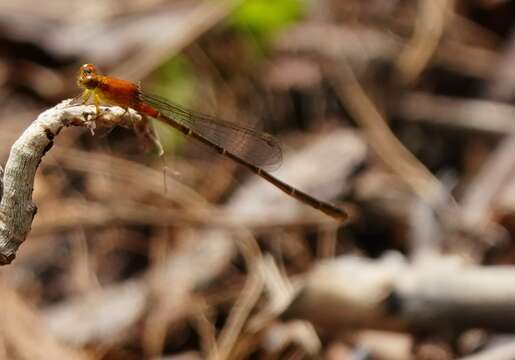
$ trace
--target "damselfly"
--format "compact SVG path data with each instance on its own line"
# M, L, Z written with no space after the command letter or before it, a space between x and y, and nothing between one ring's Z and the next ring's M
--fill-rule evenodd
M92 96L98 112L99 103L105 103L119 106L126 109L131 108L145 116L154 118L167 124L185 135L203 143L225 156L240 164L295 199L324 213L338 220L345 220L348 216L344 210L314 197L289 185L273 176L266 169L279 165L283 156L279 142L272 135L210 116L186 109L165 99L143 93L138 85L128 81L98 74L96 67L91 64L85 64L81 67L77 82L80 87L84 89L83 98L85 103Z

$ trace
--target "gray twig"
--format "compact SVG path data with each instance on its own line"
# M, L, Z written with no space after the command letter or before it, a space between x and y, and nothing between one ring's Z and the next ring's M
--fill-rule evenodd
M74 126L81 126L89 128L92 132L96 126L114 126L118 125L130 127L136 121L140 121L141 117L133 112L127 112L123 109L117 107L101 108L100 114L96 114L94 106L82 105L73 107L71 99L62 102L56 106L40 114L38 118L26 129L12 147L6 164L2 183L3 189L0 204L0 265L5 265L11 263L15 257L16 252L29 233L33 219L37 211L37 207L32 201L32 196L35 174L43 156L50 150L54 143L54 139L60 132L63 127Z

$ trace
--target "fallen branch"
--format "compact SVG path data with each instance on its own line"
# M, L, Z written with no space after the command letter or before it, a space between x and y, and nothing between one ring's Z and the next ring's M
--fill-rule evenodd
M297 295L285 312L286 317L306 320L310 321L326 330L352 326L373 329L385 329L399 331L425 329L457 330L467 328L486 328L499 331L513 331L515 327L515 289L511 285L515 280L515 266L480 266L461 263L457 258L442 258L415 265L407 263L403 257L393 255L376 262L353 256L346 256L322 262L307 276L300 280Z
M140 116L133 112L128 112L118 107L101 108L100 115L96 115L94 106L72 106L72 100L65 100L56 106L44 112L29 126L12 146L3 177L3 190L0 205L0 265L5 265L12 262L20 245L25 239L30 231L33 219L37 211L37 207L32 201L32 196L35 174L43 156L53 147L54 139L64 127L73 126L82 126L93 130L97 126L106 126L110 127L118 125L131 127L134 122L142 120Z
M441 126L460 129L495 135L501 135L510 134L515 132L515 128L513 120L515 116L515 108L511 105L499 102L477 99L475 100L434 95L421 92L414 92L406 95L402 98L396 115L407 121L427 123L436 126Z

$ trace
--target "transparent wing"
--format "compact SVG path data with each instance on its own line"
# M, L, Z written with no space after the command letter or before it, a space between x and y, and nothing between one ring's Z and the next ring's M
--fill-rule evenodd
M276 138L269 134L261 132L251 128L239 125L211 116L190 110L157 96L140 93L140 99L156 109L163 115L189 128L211 142L225 149L231 153L256 166L271 170L276 169L281 165L282 159L282 152L280 144Z

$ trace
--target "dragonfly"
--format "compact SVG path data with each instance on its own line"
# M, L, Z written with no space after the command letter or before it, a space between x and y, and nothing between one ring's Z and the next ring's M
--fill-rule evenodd
M289 196L341 222L347 219L348 215L346 211L325 201L316 198L276 178L266 170L280 165L282 158L282 151L279 141L271 135L248 127L187 109L168 100L157 96L144 93L137 84L129 81L108 76L101 75L93 64L85 64L80 67L77 83L79 87L83 89L82 98L84 104L92 98L98 116L100 104L105 104L118 106L126 110L130 108L141 114L143 119L153 118L170 126L186 136L194 139L206 145L222 155L241 165L268 182Z

